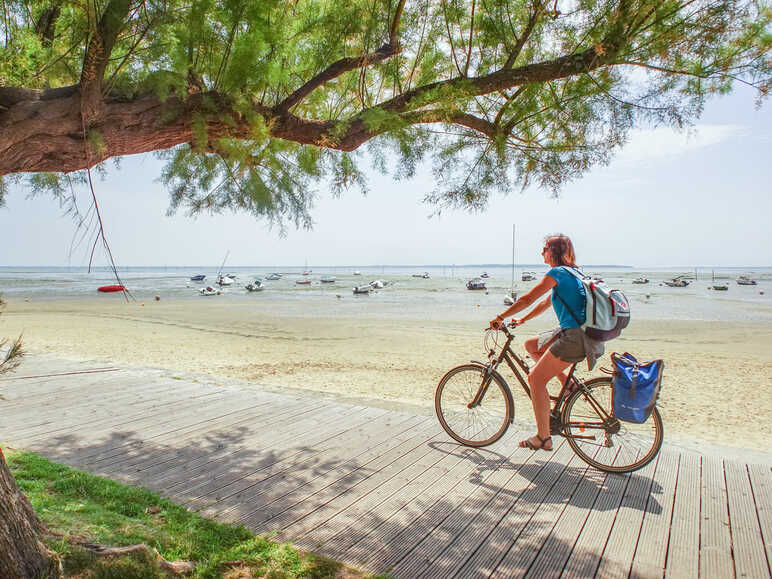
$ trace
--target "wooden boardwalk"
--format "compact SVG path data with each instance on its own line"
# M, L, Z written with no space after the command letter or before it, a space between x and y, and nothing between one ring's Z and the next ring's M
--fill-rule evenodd
M706 577L769 577L772 554L772 461L753 465L665 446L656 461L633 475L606 475L585 466L560 438L552 454L516 448L522 433L513 428L497 445L479 451L458 446L443 433L434 417L337 402L330 398L244 389L237 384L184 378L159 370L102 367L41 357L30 358L17 372L0 381L0 441L90 472L154 490L209 517L245 526L370 571L401 577Z

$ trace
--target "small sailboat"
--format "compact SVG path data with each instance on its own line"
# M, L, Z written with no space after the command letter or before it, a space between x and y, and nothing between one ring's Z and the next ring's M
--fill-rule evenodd
M368 284L364 285L358 286L353 287L353 293L356 294L369 294L372 290L373 288Z
M232 285L234 280L232 278L222 274L223 268L227 260L229 254L229 250L228 250L218 271L216 283L221 286L225 286Z
M513 224L512 231L512 248L511 271L511 281L510 292L504 296L504 301L503 299L505 305L512 305L517 298L517 293L515 289L515 224Z
M333 283L336 281L336 277L333 275L325 274L327 275L323 275L320 279L321 283Z
M369 283L369 286L373 289L382 289L386 284L387 283L382 280L374 280Z
M728 291L729 287L725 284L716 284L715 281L715 274L713 270L712 272L712 285L708 287L710 289L718 291Z
M266 277L266 280L278 280L282 278L281 274L277 273L272 273Z

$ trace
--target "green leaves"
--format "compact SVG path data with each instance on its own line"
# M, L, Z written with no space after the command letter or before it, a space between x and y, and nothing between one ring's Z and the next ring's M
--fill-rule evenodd
M695 121L709 95L728 92L738 80L758 89L759 101L768 93L772 69L772 8L754 0L635 0L580 0L576 2L522 2L518 0L421 0L405 3L397 24L398 0L354 0L348 1L152 0L136 5L123 24L106 72L107 91L112 97L131 98L152 93L162 98L215 91L208 106L185 119L192 128L191 146L183 145L164 155L170 162L161 180L171 189L172 207L195 211L245 210L275 222L286 220L308 227L315 186L328 178L334 192L352 184L365 187L357 155L319 150L352 150L369 141L382 168L386 157L401 159L391 172L396 178L412 175L420 163L431 158L442 187L426 196L429 202L481 210L490 195L536 184L557 195L564 183L581 177L591 166L609 161L635 123L682 125ZM49 39L37 23L56 0L6 0L0 35L0 85L38 88L77 84L90 29L99 14L87 13L81 4L62 2ZM399 45L386 59L357 60L387 43L395 23ZM43 180L35 186L61 194L56 181ZM209 133L214 118L229 129L218 126L216 144ZM233 110L248 126L234 122ZM292 94L300 96L280 106Z

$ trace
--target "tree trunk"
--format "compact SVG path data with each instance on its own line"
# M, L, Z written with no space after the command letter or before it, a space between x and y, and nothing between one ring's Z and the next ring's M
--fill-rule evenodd
M48 550L40 540L39 535L46 530L44 523L37 516L28 500L19 488L6 463L0 448L0 577L7 579L57 578L62 577L63 573L60 561L57 555Z

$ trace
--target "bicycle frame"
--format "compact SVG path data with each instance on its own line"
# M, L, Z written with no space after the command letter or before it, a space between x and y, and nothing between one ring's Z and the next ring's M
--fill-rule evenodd
M501 324L500 329L505 333L506 341L498 355L487 364L479 363L486 367L486 377L495 371L502 362L506 363L520 384L529 399L532 399L530 387L520 370L527 376L530 370L527 362L512 349L511 345L515 337L505 326ZM559 423L559 431L563 431L563 425L559 417L559 410L567 396L568 386L573 379L578 389L583 389L583 381L574 375L577 363L572 363L569 369L566 381L562 384L561 389L557 396L550 396L550 400L554 403L550 409L550 415L556 417ZM592 428L603 428L612 418L591 394L585 392L585 398L602 420L600 423L585 423L585 426ZM486 393L490 380L485 379L480 385L472 401L466 406L472 408L480 404ZM596 438L593 436L571 435L575 438ZM495 353L492 349L488 357L492 359ZM557 432L564 436L564 432Z

